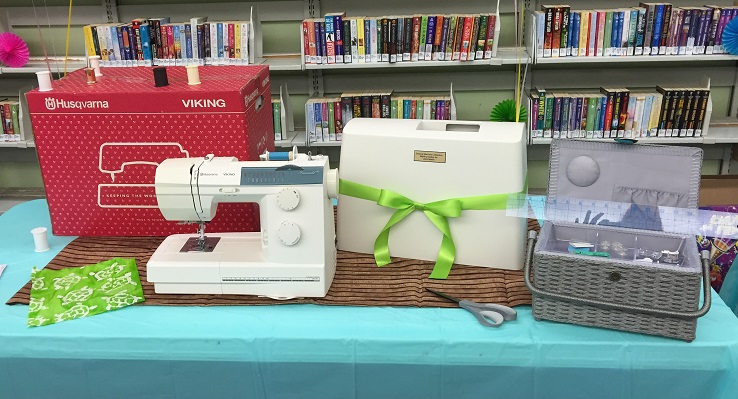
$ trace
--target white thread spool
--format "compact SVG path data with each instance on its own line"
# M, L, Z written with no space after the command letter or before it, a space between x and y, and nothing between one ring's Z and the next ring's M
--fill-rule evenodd
M186 67L187 71L188 85L196 85L201 84L199 74L199 67L196 65L189 65L187 66Z
M50 250L50 247L48 242L47 233L47 227L39 227L31 230L32 236L33 234L35 248L35 252L44 252Z
M91 56L89 57L90 67L94 69L95 75L96 77L100 77L104 75L101 72L100 65L100 61L101 57L99 56Z
M40 71L36 72L39 85L39 91L44 92L53 90L51 82L51 73L48 71Z

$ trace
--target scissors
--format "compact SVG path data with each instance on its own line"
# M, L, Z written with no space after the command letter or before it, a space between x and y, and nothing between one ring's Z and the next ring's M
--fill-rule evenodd
M445 298L458 303L460 307L469 311L476 317L480 324L490 327L498 327L505 321L516 320L517 314L515 310L507 306L496 304L481 304L468 300L461 300L452 296L438 292L432 289L426 288L428 291Z

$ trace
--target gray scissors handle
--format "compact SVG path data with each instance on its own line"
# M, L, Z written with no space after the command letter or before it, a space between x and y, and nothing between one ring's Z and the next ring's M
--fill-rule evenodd
M459 302L459 306L471 312L476 317L480 324L490 327L497 327L507 320L515 320L517 316L516 310L503 305L491 304L479 304L475 302L467 300L463 300Z

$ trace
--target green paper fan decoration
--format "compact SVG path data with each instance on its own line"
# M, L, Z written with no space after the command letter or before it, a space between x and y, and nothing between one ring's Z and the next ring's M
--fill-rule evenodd
M516 122L515 113L516 105L514 100L508 99L509 100L504 100L497 104L492 110L490 114L490 121L497 122ZM519 122L525 122L527 118L527 113L525 108L521 106L519 116Z

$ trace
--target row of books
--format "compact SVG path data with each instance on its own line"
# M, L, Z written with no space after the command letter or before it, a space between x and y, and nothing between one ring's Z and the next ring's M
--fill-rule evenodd
M601 88L599 93L582 93L548 92L542 89L533 89L530 93L530 113L528 121L532 138L627 138L650 137L694 137L702 135L710 91L706 89L696 88L668 88L657 86L655 91L642 92L619 88Z
M393 96L391 92L359 92L355 93L343 93L340 97L332 98L312 98L307 101L305 111L309 142L341 141L343 128L351 119L360 117L367 118L425 119L438 120L451 120L451 97L411 96Z
M13 142L21 140L21 133L19 119L19 103L16 101L2 100L0 103L0 122L3 126L0 130L0 142Z
M640 3L639 7L597 10L571 10L569 5L542 5L542 11L532 12L535 25L535 46L536 56L540 58L557 57L630 56L647 55L686 55L721 54L726 52L722 40L724 28L734 17L738 16L738 7L709 6L699 7L675 7L668 3Z
M163 65L246 65L249 61L250 23L241 21L207 22L207 17L197 17L183 23L170 23L170 18L135 19L129 24L115 24L85 25L83 29L88 56L97 55L101 57L101 66L110 67Z
M282 124L281 115L282 107L281 100L277 98L273 98L272 101L273 118L274 134L274 141L282 140L286 139L286 132L283 131Z
M302 22L302 39L305 64L327 64L432 61L464 61L494 58L496 51L496 41L500 26L497 16L493 14L461 15L424 15L369 17L347 17L345 13L330 13L322 19L307 19Z

